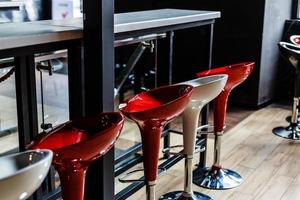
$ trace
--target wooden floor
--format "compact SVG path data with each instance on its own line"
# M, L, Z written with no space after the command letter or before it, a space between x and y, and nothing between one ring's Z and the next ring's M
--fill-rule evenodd
M300 199L300 142L287 140L277 137L272 134L272 128L281 125L288 125L283 119L291 113L287 110L274 106L269 107L256 111L232 128L223 136L222 147L222 160L223 166L228 167L237 171L244 177L244 182L239 188L223 191L213 191L194 186L195 191L202 192L212 197L216 200L250 200L254 199L269 200L295 200ZM157 186L157 195L159 196L170 191L181 190L183 187L183 161L181 161L159 178ZM145 189L143 188L128 199L135 200L140 200L145 199ZM212 164L212 154L213 140L209 139L208 164ZM172 144L181 143L182 139L179 135L172 137ZM116 192L127 186L116 180ZM199 157L197 154L195 161L196 163Z

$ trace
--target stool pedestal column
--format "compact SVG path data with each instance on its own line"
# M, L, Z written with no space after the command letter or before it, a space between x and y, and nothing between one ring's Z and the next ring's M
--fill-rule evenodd
M63 167L56 167L57 170L60 178L62 190L64 191L62 195L63 199L69 200L73 199L84 200L84 199L85 177L87 168L83 168Z
M214 152L214 162L213 166L209 168L205 168L199 167L193 172L194 178L193 182L197 185L203 187L210 189L222 190L234 188L238 186L242 183L243 179L238 173L228 169L223 168L220 164L221 148L221 138L224 131L224 127L226 119L227 105L229 96L232 90L246 80L253 70L254 64L253 62L247 62L216 68L202 72L198 73L197 76L200 77L217 74L228 74L228 80L223 90L214 101L214 133L215 137Z
M143 123L139 123L139 126L142 139L143 159L145 176L146 186L146 192L147 200L155 200L156 194L156 182L158 171L159 152L160 148L160 140L161 134L164 128L164 124L159 121L151 120L150 120Z

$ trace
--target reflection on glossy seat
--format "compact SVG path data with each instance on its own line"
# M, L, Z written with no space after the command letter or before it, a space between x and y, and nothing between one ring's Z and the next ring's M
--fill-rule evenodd
M62 187L63 195L64 200L84 200L84 187L86 171L92 162L105 154L114 144L118 137L123 126L124 120L123 116L119 113L103 113L96 116L79 119L68 122L57 127L48 133L42 133L30 146L31 149L47 148L53 150L54 154L53 163L59 174Z
M34 151L28 151L15 154L3 157L0 158L0 199L7 200L24 200L30 197L33 192L40 186L47 174L51 165L52 157L53 155L51 151L47 150L36 150Z
M195 184L211 189L228 189L236 187L241 184L242 178L239 174L231 170L223 168L220 164L220 160L221 136L223 135L226 116L227 104L228 98L232 90L244 81L245 81L252 71L254 66L254 62L245 62L247 63L242 63L213 69L198 73L197 76L200 77L217 74L228 74L228 79L224 89L220 94L214 101L214 132L215 136L214 159L214 165L210 168L198 168L194 171L193 176L194 174L193 180Z
M195 148L195 144L196 140L199 117L201 111L204 106L220 94L226 83L228 75L213 75L192 80L184 83L194 86L191 99L183 114L183 133L184 145L185 169L184 191L180 191L172 192L166 194L160 197L160 200L177 200L181 199L192 200L208 200L212 199L208 196L198 192L194 192L192 186L192 177L193 159Z
M299 45L300 47L300 35L293 35L290 37L290 41L295 45Z
M158 165L161 133L165 125L171 120L180 114L185 108L189 101L193 87L189 85L173 85L171 86L162 87L138 94L127 102L120 104L119 108L124 115L136 122L140 129L142 139L143 151L143 157L144 169L146 184L147 200L155 200L155 188L158 171Z

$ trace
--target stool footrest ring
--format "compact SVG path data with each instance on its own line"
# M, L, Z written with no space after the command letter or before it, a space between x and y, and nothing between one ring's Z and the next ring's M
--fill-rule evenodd
M182 148L185 146L181 145L173 145L175 146L171 146L162 150L162 153L167 153L171 155L179 155L183 156L185 154L181 151L182 152L171 152L170 150L174 148L178 148L182 147ZM194 154L195 153L203 152L207 149L206 148L205 146L196 145L195 150Z
M214 132L214 126L209 124L204 125L200 126L197 128L198 136L204 135L202 134L208 134L206 135L210 134L213 134Z
M173 145L175 146L171 146L166 148L162 150L162 153L165 153L163 154L167 153L171 155L183 155L183 153L177 152L172 152L169 150L176 148L183 148L183 145Z
M117 179L122 183L126 183L139 182L145 182L145 178L135 179L125 179L129 176L135 173L142 171L144 171L144 168L140 168L142 169L137 169L127 173ZM158 173L160 177L164 172L168 171L165 168L161 167L157 168L160 170Z
M195 153L197 153L206 151L206 147L204 146L196 145L195 150L194 154Z
M204 125L200 126L197 128L198 135L197 136L199 137L204 134L205 135L215 134L214 133L214 126L209 124ZM224 125L223 129L227 128L226 127L226 125Z

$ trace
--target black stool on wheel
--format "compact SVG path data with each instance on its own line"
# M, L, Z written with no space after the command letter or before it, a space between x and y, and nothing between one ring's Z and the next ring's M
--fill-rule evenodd
M286 127L277 127L273 129L273 133L278 136L289 139L296 140L300 140L300 129L298 125L298 110L299 106L300 90L300 62L299 64L300 58L300 46L289 43L283 42L281 42L278 44L281 55L291 64L295 67L295 71L294 90L294 95L292 111L292 115L290 123L290 125Z

